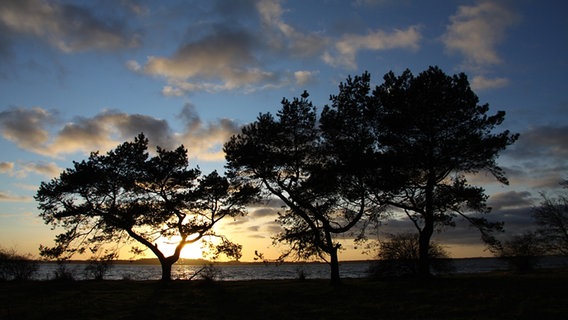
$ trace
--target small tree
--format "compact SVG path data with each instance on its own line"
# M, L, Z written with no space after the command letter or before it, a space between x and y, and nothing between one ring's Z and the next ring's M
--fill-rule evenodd
M245 185L236 188L216 172L202 177L200 170L189 168L187 150L182 146L170 151L157 147L156 155L151 157L148 153L148 140L141 134L132 142L126 142L104 155L94 151L86 161L74 162L73 168L67 169L58 178L42 183L34 198L39 202L40 216L54 228L64 228L64 232L56 236L54 247L40 246L40 254L47 258L63 259L88 250L95 253L103 249L105 244L112 244L116 251L121 245L135 241L151 251L160 261L162 268L162 280L171 280L171 266L179 259L182 249L188 244L210 237L221 237L224 247L228 247L226 238L215 234L213 228L222 218L245 214L244 205L256 194L256 190ZM160 238L166 238L176 245L173 255L166 256L155 242ZM135 248L134 253L141 253L142 249Z
M564 193L556 198L550 198L543 194L541 204L533 210L532 215L539 227L536 232L545 246L547 253L554 254L568 255L568 194ZM568 187L568 180L565 180L562 184L566 190Z
M545 252L545 248L538 235L532 232L528 232L523 234L514 236L510 239L504 242L501 248L498 252L498 255L508 261L510 266L515 272L525 273L534 270L540 258Z
M381 241L379 245L378 261L371 267L371 274L377 276L394 276L415 275L419 274L419 236L414 233L403 233L390 235L386 241ZM431 242L429 250L429 258L432 262L432 267L435 272L450 272L453 268L451 263L448 259L449 255L439 243Z

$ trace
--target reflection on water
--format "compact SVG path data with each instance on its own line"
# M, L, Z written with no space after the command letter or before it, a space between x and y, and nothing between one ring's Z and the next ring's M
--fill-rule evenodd
M284 264L280 265L266 264L214 265L221 272L218 280L231 281L251 280L296 279L302 274L309 279L328 279L330 274L329 266L325 264L311 263L313 264ZM161 265L115 264L105 276L105 280L159 280L161 276ZM505 260L491 258L476 258L472 259L454 259L455 273L473 273L506 270L508 266ZM340 265L340 277L345 278L359 278L366 277L371 262L345 262ZM172 279L189 279L204 266L198 265L174 265L172 271ZM52 263L42 263L35 278L39 280L46 280L53 279L58 265ZM568 266L568 259L560 257L545 257L540 262L540 267L545 268ZM68 270L72 272L76 280L82 280L86 278L84 270L87 264L67 264Z

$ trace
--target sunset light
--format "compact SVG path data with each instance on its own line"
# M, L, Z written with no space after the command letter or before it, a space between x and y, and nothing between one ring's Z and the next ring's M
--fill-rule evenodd
M559 183L568 177L568 109L567 6L565 1L502 1L480 0L448 1L375 1L371 0L293 1L268 0L234 1L131 1L9 0L0 2L0 150L0 246L39 256L39 245L52 247L61 227L52 230L40 216L36 195L41 186L98 151L100 157L124 143L133 143L142 132L147 140L148 161L144 174L150 181L134 186L152 188L152 200L160 197L160 205L175 203L178 207L171 210L174 232L205 232L204 224L176 225L186 197L175 193L190 190L210 201L202 194L224 186L227 161L223 146L264 113L278 114L283 97L291 101L307 91L319 123L324 106L333 104L329 95L337 95L339 84L368 70L372 91L391 70L398 77L408 69L416 76L434 65L450 76L464 72L481 105L489 104L488 116L502 110L506 113L494 132L520 133L519 138L500 153L495 161L508 178L509 185L498 182L488 170L466 175L469 185L482 187L487 195L488 221L504 221L504 237L523 233L534 226L529 214L542 193L555 196L561 189ZM285 213L287 203L274 196L252 200L240 211L216 221L219 211L200 221L215 221L213 230L227 239L225 250L242 251L241 261L255 261L255 250L273 260L288 248L283 244L275 245L273 239L284 231L279 215ZM455 226L433 234L432 239L446 246L452 257L490 256L478 231L457 218ZM370 239L383 239L390 234L417 231L402 209L381 215L380 228L372 231ZM183 170L201 170L193 182L184 184L159 171L158 147L173 152L183 144L189 160L168 163L180 177L188 178ZM338 236L340 260L364 260L376 258L376 252L362 250L366 244L354 243L360 225ZM87 168L96 175L105 170L109 174L100 181L92 178L92 186L130 178L111 166ZM180 258L203 259L201 240L184 248ZM129 157L108 158L110 164L128 158L124 168L132 169L139 159L132 151ZM174 253L174 238L154 243L167 254ZM194 203L192 210L216 208L223 203ZM216 171L219 181L199 186L204 177ZM119 189L114 196L131 199L130 188ZM143 221L148 214L141 214L125 224ZM132 259L132 255L124 249L119 258ZM147 249L142 257L155 258L153 251ZM97 199L102 203L110 198L101 192Z

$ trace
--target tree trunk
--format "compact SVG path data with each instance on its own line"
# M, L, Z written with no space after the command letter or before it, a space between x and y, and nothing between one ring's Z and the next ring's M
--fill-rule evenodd
M418 272L419 277L426 277L430 276L430 258L429 254L430 240L433 233L433 223L431 227L425 226L424 229L420 232L419 239L419 251Z
M169 261L169 259L165 259L167 260L161 261L162 275L161 281L170 281L171 279L171 274L173 262Z
M430 242L431 237L434 231L434 208L433 204L434 200L434 181L432 177L429 177L425 190L425 212L423 217L424 219L424 226L419 235L419 251L418 274L421 277L426 277L430 276L430 258L429 254Z
M337 247L332 247L332 249L330 253L330 257L331 277L331 283L335 285L340 283L339 267L338 252Z

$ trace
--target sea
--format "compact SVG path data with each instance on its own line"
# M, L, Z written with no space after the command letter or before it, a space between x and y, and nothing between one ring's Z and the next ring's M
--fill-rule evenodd
M267 263L245 263L229 264L219 263L221 264L185 265L174 265L172 269L172 279L179 280L201 279L200 275L206 275L218 281L237 281L260 280L295 279L303 278L308 279L326 279L330 277L330 270L329 265L322 263L285 263L281 264ZM106 272L103 279L108 280L159 280L161 276L161 268L159 264L120 263L112 265L110 269ZM452 274L465 274L504 271L510 269L507 261L495 258L466 258L462 259L452 259L453 267ZM349 261L340 263L340 278L364 278L369 276L369 269L373 261ZM54 263L45 263L41 262L33 279L37 280L54 280L58 265ZM70 263L65 265L66 271L71 273L74 280L87 280L92 278L89 273L85 271L88 264L84 263ZM542 257L538 263L537 268L551 268L568 267L568 257Z

